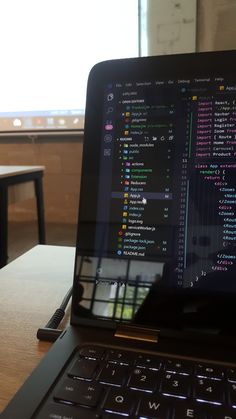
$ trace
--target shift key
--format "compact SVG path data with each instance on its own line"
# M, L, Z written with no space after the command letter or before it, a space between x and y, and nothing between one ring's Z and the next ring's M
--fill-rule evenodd
M39 413L36 417L36 419L50 419L54 418L61 419L76 419L80 418L87 419L98 419L99 415L89 409L85 409L81 408L68 406L60 404L61 405L53 404L49 404L44 407Z

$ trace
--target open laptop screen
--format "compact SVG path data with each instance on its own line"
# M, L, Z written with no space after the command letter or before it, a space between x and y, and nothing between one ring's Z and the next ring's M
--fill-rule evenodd
M100 122L96 136L96 162L93 169L92 190L95 196L87 201L87 205L83 205L85 182L81 197L81 211L78 241L78 259L77 272L80 277L80 284L93 283L93 297L96 301L95 314L99 314L99 298L102 313L109 318L133 318L152 288L157 288L159 293L168 290L181 294L184 290L196 295L200 293L206 295L236 293L236 191L236 78L232 68L220 65L220 54L211 54L219 68L205 62L209 54L203 54L190 66L185 63L193 59L192 55L182 57L182 68L174 69L176 57L157 57L150 62L146 58L146 67L131 73L130 64L139 67L139 60L123 62L122 70L107 71L100 89L101 102ZM104 311L104 297L117 302L109 309ZM84 268L84 256L90 256L90 262ZM85 170L88 153L85 152ZM129 301L131 310L126 310ZM87 294L91 300L91 289ZM162 69L162 59L166 60ZM87 105L91 105L89 95ZM152 69L156 64L156 72Z

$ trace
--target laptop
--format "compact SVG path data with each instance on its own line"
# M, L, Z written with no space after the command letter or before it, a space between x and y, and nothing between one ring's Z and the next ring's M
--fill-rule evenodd
M101 62L92 69L88 79L81 189L71 316L71 324L62 334L1 415L2 419L27 419L156 418L160 419L193 418L236 418L236 162L236 51L215 52L125 59Z

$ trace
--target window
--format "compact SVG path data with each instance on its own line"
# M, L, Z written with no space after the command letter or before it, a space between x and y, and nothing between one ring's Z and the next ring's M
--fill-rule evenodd
M89 71L94 64L100 61L115 58L138 56L138 0L49 0L3 0L1 6L1 23L0 27L1 51L0 84L0 132L12 131L16 132L29 131L78 129L83 128L83 117L84 111L87 79Z

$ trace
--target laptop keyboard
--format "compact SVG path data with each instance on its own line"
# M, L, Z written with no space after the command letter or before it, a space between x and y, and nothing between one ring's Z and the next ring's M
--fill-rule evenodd
M127 417L135 418L178 419L192 418L197 419L236 419L236 368L228 368L215 364L201 363L162 356L154 356L93 346L87 346L80 349L61 382L57 384L52 394L51 402L47 404L36 417L40 419L102 419L111 418L115 419Z

